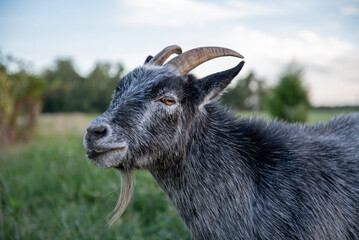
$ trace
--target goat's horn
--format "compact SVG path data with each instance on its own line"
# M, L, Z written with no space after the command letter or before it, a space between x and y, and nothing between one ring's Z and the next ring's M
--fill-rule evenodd
M172 45L165 48L151 59L148 64L161 65L166 61L168 57L174 53L179 54L183 53L182 52L182 50L180 46L176 45Z
M240 58L245 58L241 54L237 53L237 52L227 48L217 47L199 47L201 48L196 48L185 52L176 57L169 61L166 65L173 65L183 76L201 64L211 59L223 56L232 56Z

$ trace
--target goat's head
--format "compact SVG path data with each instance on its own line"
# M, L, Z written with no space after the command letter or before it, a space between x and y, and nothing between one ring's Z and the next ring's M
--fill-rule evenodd
M115 90L109 108L101 115L91 122L84 138L84 145L87 151L87 156L101 168L116 167L122 169L139 169L157 167L163 168L172 163L171 161L181 154L187 141L186 133L193 119L204 104L217 96L230 82L236 76L243 66L244 62L229 70L211 75L201 79L186 74L197 66L206 61L221 56L234 56L243 58L241 55L229 49L214 47L208 47L193 49L182 54L180 46L171 46L166 48L154 57L148 57L144 65L133 70L120 80ZM166 59L173 53L181 54L166 64L162 66Z
M243 61L233 68L223 72L216 73L201 79L197 79L193 76L188 74L192 69L204 62L217 57L226 56L232 56L243 58L240 54L232 50L218 47L208 47L193 49L182 54L180 46L169 46L153 57L149 56L144 65L133 70L120 80L115 90L109 107L105 112L90 123L84 138L84 145L87 152L87 156L101 168L116 167L123 173L132 173L132 169L144 169L165 168L173 164L180 159L188 141L188 131L193 120L205 104L217 96L230 82L236 76L243 66ZM117 219L123 210L126 200L120 199L117 207L118 211L114 218ZM132 185L122 184L121 195L127 195L123 198L128 199L128 192ZM169 56L174 53L181 54L164 65L163 64ZM122 174L123 182L127 182L131 179L130 175Z

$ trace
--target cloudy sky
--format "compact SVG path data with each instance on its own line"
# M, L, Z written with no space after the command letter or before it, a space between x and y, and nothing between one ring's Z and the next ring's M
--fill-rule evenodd
M196 47L212 45L232 48L245 56L246 63L242 76L253 70L260 77L265 79L269 85L274 83L288 63L294 62L303 67L305 82L310 91L310 98L315 105L331 105L342 104L359 105L359 0L292 0L276 0L272 1L256 0L239 1L235 0L109 0L105 1L83 0L76 1L72 0L53 1L43 0L0 0L0 51L4 54L10 54L18 58L31 62L36 71L52 66L57 57L72 57L79 72L84 74L88 73L96 61L123 62L127 70L141 65L148 54L155 54L167 45L178 44L185 50ZM205 64L194 71L199 77L235 66L239 59L221 58Z

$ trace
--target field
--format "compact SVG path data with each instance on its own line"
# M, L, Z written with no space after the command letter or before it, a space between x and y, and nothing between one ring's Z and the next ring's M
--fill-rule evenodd
M128 209L117 226L109 227L107 221L118 197L120 182L119 174L114 170L100 170L87 160L82 145L82 138L89 121L96 115L76 114L56 114L52 115L42 115L36 129L34 138L31 142L0 149L0 239L137 239L189 239L189 235L178 214L167 197L157 185L151 175L144 171L137 171L136 176L136 186L133 199ZM335 111L311 111L309 118L310 122L326 121L341 112ZM240 115L249 116L248 112ZM262 113L258 116L268 116Z
M136 173L136 187L133 200L118 226L110 227L106 225L119 193L120 179L119 174L114 170L100 170L87 160L82 145L82 138L89 121L95 116L80 114L58 114L56 115L43 115L40 120L34 140L30 143L0 150L0 193L1 197L0 212L0 239L126 239L189 239L189 235L179 216L167 197L156 184L151 175L143 171Z

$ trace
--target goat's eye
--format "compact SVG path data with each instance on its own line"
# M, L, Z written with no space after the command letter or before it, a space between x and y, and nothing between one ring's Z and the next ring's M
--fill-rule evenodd
M174 105L176 103L174 99L169 97L165 97L161 99L161 102L167 105Z

